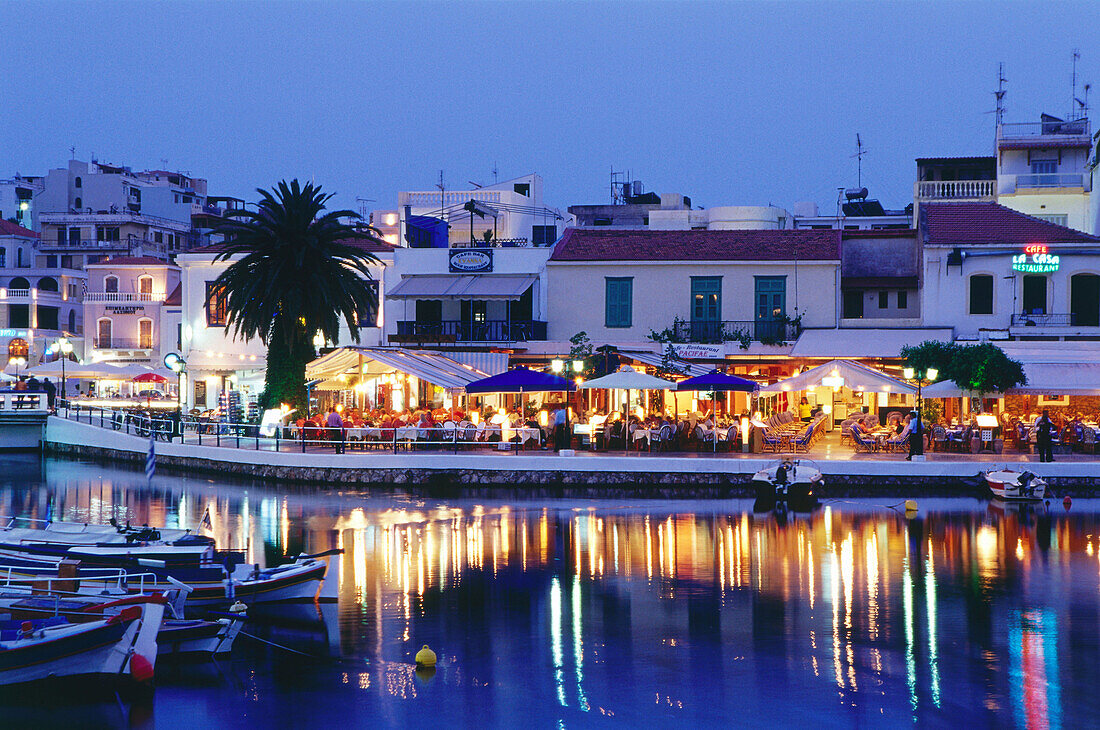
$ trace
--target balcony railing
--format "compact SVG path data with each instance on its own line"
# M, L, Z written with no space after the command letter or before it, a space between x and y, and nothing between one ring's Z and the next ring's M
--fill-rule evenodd
M394 342L418 342L439 343L462 342L509 342L542 341L546 340L547 325L545 321L527 320L488 320L481 322L472 322L457 320L445 320L436 322L397 321L397 335L391 335L390 340Z
M1050 173L1048 174L1025 174L1016 176L1016 188L1085 188L1085 176L1081 173Z
M1088 138L1090 134L1090 126L1088 118L1071 121L1051 121L1016 123L1002 123L997 130L997 135L1000 139L1042 136L1080 137Z
M993 200L996 195L996 180L958 180L956 181L922 181L917 183L916 198L924 200Z
M520 238L500 239L494 239L488 242L481 240L461 240L450 242L450 248L528 248L532 246L531 242L525 237Z
M1053 313L1049 314L1043 313L1024 314L1012 314L1011 324L1015 327L1067 327L1077 325L1077 316L1072 313Z
M798 338L799 328L782 320L765 319L753 321L674 321L673 333L676 340L681 342L714 343L734 341L746 339L763 342L772 342L791 341Z
M153 350L153 339L139 338L97 337L93 341L93 346L96 349L113 350Z
M165 298L165 292L139 293L109 292L87 292L84 297L84 301L89 302L152 302L156 303L163 302Z
M3 299L26 299L30 298L31 289L8 289L3 292Z

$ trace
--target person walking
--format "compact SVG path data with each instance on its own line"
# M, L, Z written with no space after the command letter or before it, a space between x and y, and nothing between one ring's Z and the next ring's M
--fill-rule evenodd
M340 415L336 410L335 406L330 406L326 421L326 425L329 430L329 434L330 438L333 442L336 454L340 454L344 453L343 425L343 421Z
M1049 411L1044 409L1041 417L1036 425L1036 440L1039 457L1040 462L1053 462L1053 451L1052 447L1053 433L1056 427L1049 417Z

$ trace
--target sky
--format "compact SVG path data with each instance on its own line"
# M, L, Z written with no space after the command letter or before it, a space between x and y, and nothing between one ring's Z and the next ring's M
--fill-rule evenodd
M210 194L257 199L254 190L294 176L320 183L340 207L393 208L398 190L432 190L442 170L448 190L505 179L537 171L545 178L545 202L552 207L609 202L610 170L629 170L648 190L689 195L696 206L781 204L814 200L824 214L834 213L838 188L856 185L856 132L865 144L862 183L890 209L911 202L916 157L992 154L997 64L1005 62L1007 121L1037 121L1042 111L1064 116L1071 103L1071 51L1080 47L1079 83L1100 81L1100 3L697 2L200 2L0 2L5 28L0 46L0 176L43 174L72 156L144 169L170 168L208 179Z

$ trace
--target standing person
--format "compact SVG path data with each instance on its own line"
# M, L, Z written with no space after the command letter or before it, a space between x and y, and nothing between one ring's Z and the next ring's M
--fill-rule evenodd
M1049 411L1044 409L1041 417L1036 425L1037 439L1037 448L1040 462L1053 462L1052 439L1054 431L1056 427L1049 417Z
M329 435L334 444L335 452L340 455L344 452L343 443L343 422L340 414L336 411L335 406L330 406L326 422L329 431Z
M908 438L909 452L905 460L912 460L912 456L919 456L923 455L923 431L918 411L914 410L909 413L909 421L905 428L908 433Z
M567 417L567 413L564 404L559 404L553 414L554 420L554 430L553 434L554 446L555 451L559 452L563 449L568 448L568 443L566 439Z
M56 388L47 376L44 380L42 386L47 395L48 406L49 410L53 411L55 407L56 395Z
M807 397L803 396L799 405L799 413L801 421L808 424L812 418L812 408L809 403Z

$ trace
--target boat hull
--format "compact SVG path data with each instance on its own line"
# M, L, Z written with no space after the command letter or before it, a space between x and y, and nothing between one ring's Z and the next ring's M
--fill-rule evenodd
M1032 475L1026 478L1020 473L1004 470L1004 471L985 473L983 476L988 487L994 498L1008 502L1037 502L1045 499L1047 486L1045 481Z

